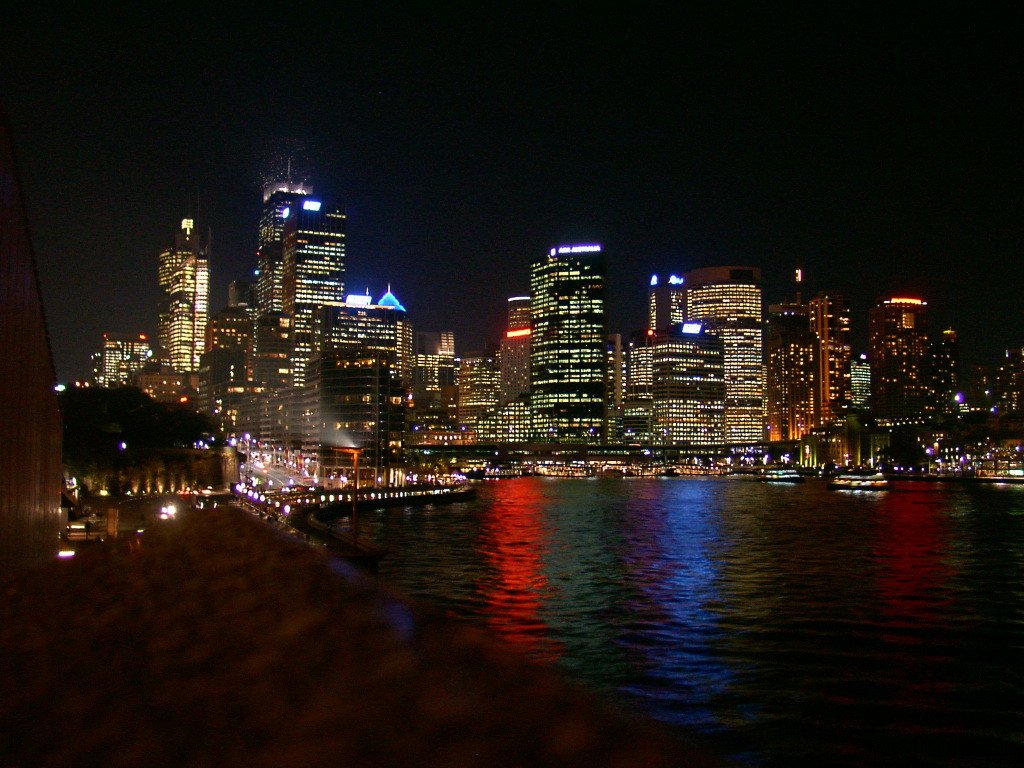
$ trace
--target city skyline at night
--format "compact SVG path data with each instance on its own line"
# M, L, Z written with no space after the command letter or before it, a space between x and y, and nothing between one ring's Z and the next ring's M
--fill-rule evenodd
M999 310L1015 301L1021 248L1018 69L1011 66L1013 22L1003 12L950 3L937 10L761 12L743 8L690 9L686 25L663 24L661 5L644 6L626 18L583 16L568 10L489 18L368 12L357 31L349 22L328 31L261 28L220 11L190 18L127 18L120 29L54 11L5 29L0 98L15 137L59 377L86 376L91 352L104 332L155 332L156 258L173 235L173 223L193 213L204 239L210 232L211 312L223 307L228 281L253 278L265 175L274 156L294 156L300 178L347 209L347 289L379 293L389 281L399 286L415 327L454 329L461 353L474 352L502 337L507 297L525 292L532 255L560 242L601 242L607 258L609 330L626 334L645 327L649 276L738 263L762 269L766 302L784 300L793 268L803 267L808 295L824 290L846 296L850 306L853 351L867 350L867 311L881 296L912 295L928 301L936 327L956 327L965 358L991 363L1024 341L1024 320ZM304 50L286 67L270 63L266 50Z

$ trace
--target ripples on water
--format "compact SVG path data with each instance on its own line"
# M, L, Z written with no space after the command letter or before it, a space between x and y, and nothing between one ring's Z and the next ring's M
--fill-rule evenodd
M819 482L777 487L739 479L578 480L525 478L481 485L477 500L447 506L378 513L369 526L390 551L380 575L408 593L458 614L480 619L497 635L541 660L551 661L629 707L700 733L723 753L748 764L911 765L1024 765L1024 589L1024 486L992 487L904 483L885 493L830 492Z

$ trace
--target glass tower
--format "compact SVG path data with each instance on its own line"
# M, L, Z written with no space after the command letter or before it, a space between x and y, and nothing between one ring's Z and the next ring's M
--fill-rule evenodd
M760 442L764 437L764 391L761 275L759 269L748 267L712 267L688 272L685 277L688 321L701 321L705 331L720 338L723 342L725 389L725 439L727 445L748 445Z
M292 319L292 345L293 385L300 386L305 383L306 370L318 347L314 334L315 315L322 306L344 306L345 240L345 214L341 207L304 197L295 208L284 211L283 259L282 264L282 308Z
M176 233L174 246L163 251L159 256L158 277L161 294L158 310L158 338L165 358L175 372L192 373L199 369L199 359L205 349L205 335L209 310L209 269L207 256L200 248L194 232L194 219L182 219L180 230Z
M532 325L530 358L532 416L534 438L540 441L556 443L604 443L606 368L605 292L605 263L601 246L594 244L556 246L532 263L530 272Z

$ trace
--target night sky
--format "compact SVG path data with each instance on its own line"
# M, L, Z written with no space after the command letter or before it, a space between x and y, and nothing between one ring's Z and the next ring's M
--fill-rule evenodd
M601 241L608 257L610 330L628 332L643 325L648 277L710 265L747 264L764 269L766 303L786 298L793 267L805 268L805 293L825 289L846 293L852 305L856 351L866 344L866 311L877 296L912 293L928 300L936 324L958 328L968 361L993 362L1006 347L1024 345L1024 207L1022 19L1018 11L977 9L974 3L929 2L898 11L818 4L797 12L708 4L631 5L618 16L517 5L465 17L433 11L384 13L352 4L303 12L295 3L240 17L223 8L126 12L116 19L40 12L5 21L0 33L0 101L14 136L60 378L84 377L103 331L155 331L157 257L198 195L198 225L213 232L212 307L224 306L228 280L247 277L253 269L261 177L276 156L292 152L321 197L343 201L349 214L347 289L379 295L390 281L418 330L454 329L459 353L471 353L500 334L508 296L528 291L528 260L561 241Z

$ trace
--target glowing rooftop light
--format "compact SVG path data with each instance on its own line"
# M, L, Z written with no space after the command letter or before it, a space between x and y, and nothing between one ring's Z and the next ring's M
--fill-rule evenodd
M673 274L669 279L669 285L680 285L684 283L684 279Z
M682 324L682 332L686 334L698 334L701 332L702 324L698 322L688 322Z
M563 246L557 247L557 254L572 254L579 253L600 252L602 249L601 245L597 244L580 244L582 245Z
M515 338L529 336L531 333L531 329L527 328L525 329L511 330L507 332L506 337L509 338Z
M315 212L320 210L322 205L321 201L309 200L304 200L302 206L304 210L313 211Z
M926 302L920 299L905 297L894 297L887 300L883 303L890 304L926 305Z
M282 209L281 214L281 218L283 219L287 219L290 215L290 207L287 207L287 206Z
M651 286L653 287L658 285L658 278L656 274L651 276L650 285Z
M345 303L352 306L367 306L371 305L371 298L369 295L357 294L350 294L345 298Z

